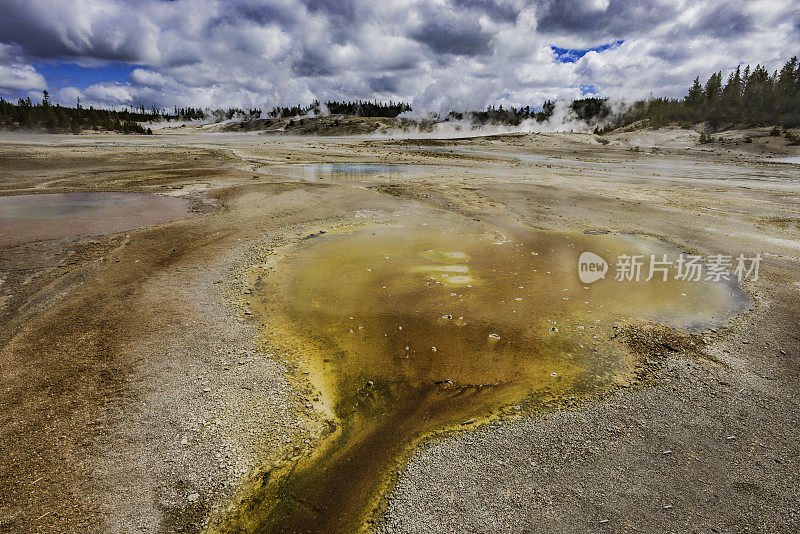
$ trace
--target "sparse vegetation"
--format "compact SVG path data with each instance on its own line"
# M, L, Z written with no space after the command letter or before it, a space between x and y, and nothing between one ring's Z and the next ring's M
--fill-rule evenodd
M700 144L706 144L713 143L715 139L711 136L709 135L705 132L701 132L699 139Z

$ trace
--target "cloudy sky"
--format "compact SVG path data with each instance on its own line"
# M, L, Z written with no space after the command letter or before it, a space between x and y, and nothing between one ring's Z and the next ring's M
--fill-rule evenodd
M491 104L539 106L545 98L572 98L585 93L631 99L650 95L682 96L695 75L734 68L739 64L765 64L771 71L800 51L800 4L795 0L487 0L0 0L0 96L10 99L28 95L38 100L45 88L57 102L73 105L79 96L85 104L116 106L141 103L147 106L260 107L306 103L314 99L401 99L412 103L416 110L476 109Z

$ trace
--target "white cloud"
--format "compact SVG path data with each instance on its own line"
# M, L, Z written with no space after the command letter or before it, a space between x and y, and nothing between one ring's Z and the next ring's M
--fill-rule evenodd
M794 0L715 1L621 0L421 0L375 2L367 0L180 0L174 2L118 0L29 0L23 3L0 2L0 90L25 91L46 88L46 81L30 66L40 61L68 61L90 66L119 61L136 66L126 83L98 83L84 89L58 92L73 98L77 90L88 101L111 105L126 103L209 106L270 106L338 98L375 98L413 101L418 109L481 108L491 103L540 105L545 98L578 97L581 86L594 86L600 94L633 98L650 95L680 96L695 76L732 68L741 63L765 63L772 70L800 49L800 10ZM593 48L624 40L620 46L589 53L575 63L559 63L550 47Z
M18 48L9 44L4 44L0 42L0 95L5 94L20 94L43 90L47 88L47 83L43 76L31 65L26 63L23 57L19 52Z
M46 81L42 75L38 73L32 65L18 64L13 64L9 65L0 65L0 92L26 92L32 90L44 90L47 86Z

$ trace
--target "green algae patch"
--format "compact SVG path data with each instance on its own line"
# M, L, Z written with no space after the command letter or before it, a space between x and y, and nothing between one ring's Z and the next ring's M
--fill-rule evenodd
M676 254L674 250L657 241L633 236L565 234L517 228L497 230L476 222L447 225L421 221L406 226L384 226L339 234L328 234L304 241L286 253L275 272L257 288L258 314L267 325L272 343L283 342L298 358L331 414L331 432L323 443L275 476L270 476L249 498L230 529L252 532L347 532L359 529L386 489L388 469L421 438L432 433L496 415L505 407L537 401L595 394L631 380L636 358L616 337L618 325L652 320L678 328L723 324L742 307L742 293L729 284L655 278L646 282L616 282L611 276L587 286L578 279L577 260L582 251L590 251L609 259L622 255Z

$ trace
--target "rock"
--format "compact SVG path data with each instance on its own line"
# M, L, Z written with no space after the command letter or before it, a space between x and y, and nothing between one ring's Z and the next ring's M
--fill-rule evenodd
M491 335L490 333L488 337L492 339L500 339L500 336L497 334L492 333Z
M198 493L192 493L187 496L187 500L190 502L196 502L199 500L200 496Z

